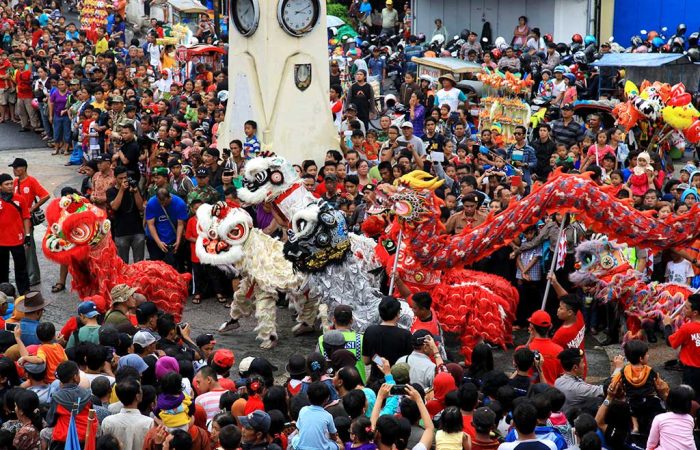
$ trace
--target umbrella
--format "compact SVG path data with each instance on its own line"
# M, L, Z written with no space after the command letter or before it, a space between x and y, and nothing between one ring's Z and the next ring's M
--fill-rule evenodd
M341 19L336 16L328 15L327 18L327 28L335 27L339 27L345 25L345 22Z

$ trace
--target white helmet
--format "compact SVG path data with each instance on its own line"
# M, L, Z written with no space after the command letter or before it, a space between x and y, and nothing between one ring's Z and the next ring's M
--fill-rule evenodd
M503 51L504 50L508 47L507 41L502 37L497 37L494 44L495 44L495 47Z
M435 35L431 40L431 44L436 44L441 45L444 43L445 39L443 35L439 34L437 35Z

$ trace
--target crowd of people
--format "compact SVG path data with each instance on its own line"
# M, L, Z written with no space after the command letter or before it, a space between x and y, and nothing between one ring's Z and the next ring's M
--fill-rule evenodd
M57 325L42 317L51 300L37 290L41 280L33 229L44 222L42 207L51 197L27 159L15 158L11 174L0 174L0 221L7 230L0 237L0 330L0 449L74 449L73 436L84 446L94 439L97 450L400 449L695 449L695 416L700 390L700 295L691 296L683 312L688 321L675 331L669 318L647 327L624 344L622 355L613 359L611 376L597 385L587 382L586 336L605 332L604 345L619 342L625 314L615 301L600 305L590 292L569 284L576 245L588 237L585 227L568 216L552 215L473 267L505 277L521 293L515 326L529 339L512 352L512 368L495 368L492 346L478 343L467 367L452 350L435 317L431 296L423 291L408 298L416 319L409 331L397 326L401 304L389 295L378 305L381 322L360 333L353 331L353 308L335 307L332 329L323 331L312 353L291 355L285 368L275 367L263 352L236 362L235 348L222 347L211 333L193 336L191 326L160 310L129 285L115 285L108 299L98 296L81 298L71 318ZM227 98L227 73L201 65L189 74L172 65L172 55L157 43L163 27L154 20L144 40L126 41L122 16L92 33L76 28L55 5L20 3L2 12L3 41L0 56L0 121L21 121L21 131L38 132L57 155L66 153L84 176L81 186L65 187L60 194L82 195L109 212L112 238L123 261L160 260L194 276L193 304L216 298L207 307L227 306L239 283L212 266L200 264L193 249L198 232L195 213L200 205L222 201L249 209L256 228L283 241L288 235L268 204L243 205L236 195L246 163L261 152L256 123L250 119L229 144L216 141ZM419 168L444 180L442 216L446 233L456 234L482 224L528 195L535 183L545 181L554 170L591 172L593 180L619 198L630 198L635 207L663 219L686 212L700 198L700 170L690 162L678 172L639 138L633 146L618 127L607 128L595 113L581 123L573 118L574 95L558 65L553 47L547 49L556 82L534 91L532 97L547 95L561 106L561 118L532 128L517 127L513 142L505 142L499 126L479 130L465 97L450 74L440 78L440 89L417 77L409 59L396 102L407 106L403 122L392 125L394 111L380 111L368 79L385 74L384 60L375 54L367 62L353 53L350 66L330 60L330 103L341 141L320 160L293 161L306 189L343 212L351 229L359 234L377 198L375 188ZM691 246L657 254L628 247L631 265L651 279L698 286L698 252ZM649 364L650 347L660 337L679 350L683 383L670 386ZM498 57L481 50L473 35L462 50L463 56L496 67L520 64L511 48ZM544 47L523 20L514 31L514 47ZM563 267L550 274L562 222L567 244ZM381 27L394 32L402 21L388 0ZM218 39L208 18L203 18L196 35L203 41ZM50 291L57 294L68 287L68 269L63 266ZM552 283L552 296L540 310L546 283ZM436 22L436 33L448 33Z

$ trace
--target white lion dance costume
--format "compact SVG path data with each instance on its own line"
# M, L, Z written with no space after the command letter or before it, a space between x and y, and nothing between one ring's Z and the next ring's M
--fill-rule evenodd
M297 289L304 281L304 276L294 271L290 262L282 256L282 243L264 234L261 230L254 228L252 218L244 209L230 207L226 203L220 202L215 205L201 205L197 212L199 233L196 245L196 253L202 263L215 265L230 275L240 275L242 279L239 287L235 292L230 312L231 320L223 325L220 331L225 332L238 328L238 319L255 313L257 338L262 341L261 348L268 349L274 347L277 342L276 317L276 303L279 291L291 291Z

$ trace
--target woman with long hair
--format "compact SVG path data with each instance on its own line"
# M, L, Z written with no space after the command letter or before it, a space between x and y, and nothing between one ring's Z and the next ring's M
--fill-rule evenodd
M39 433L43 426L41 414L39 408L39 399L36 393L32 391L23 389L16 393L14 400L15 402L15 412L18 420L21 424L21 426L15 435L13 442L13 446L18 450L38 450L41 446Z

